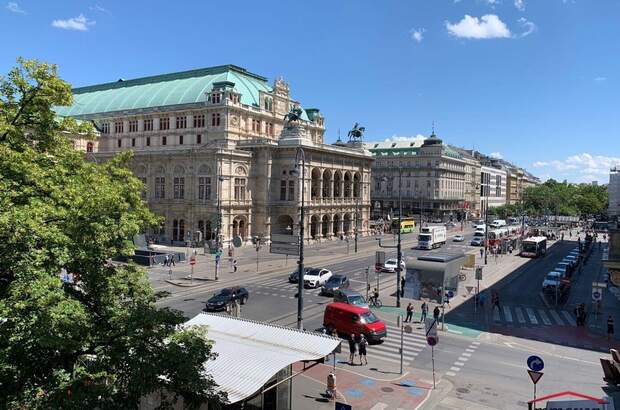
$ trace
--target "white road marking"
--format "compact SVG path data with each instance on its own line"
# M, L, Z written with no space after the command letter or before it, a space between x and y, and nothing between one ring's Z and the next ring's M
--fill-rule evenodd
M476 351L470 348L469 348L464 351L471 353L475 352Z
M534 312L533 309L529 308L526 308L526 311L529 319L532 324L537 325L538 323L538 321Z
M522 311L521 308L517 307L515 307L515 311L517 316L517 319L520 324L525 324L525 319Z
M550 322L549 318L546 313L543 309L538 309L538 313L542 320L544 324L550 326L551 324L551 320Z
M469 360L469 358L465 357L459 357L459 359L458 360L462 362L465 362Z
M460 371L460 368L458 367L451 367L450 370L456 372Z
M370 410L385 410L388 406L388 405L384 403L379 402L375 404Z
M461 356L469 357L473 356L471 355L473 354L465 352L461 354L463 355Z
M453 363L455 364L453 365L458 366L464 366L465 363L463 362L457 362L459 361Z
M562 314L570 325L572 326L576 326L576 323L572 315L568 312L563 310L562 313Z
M476 341L474 341L473 340L472 345L480 345L480 342Z
M563 321L558 313L554 310L550 310L549 312L557 324L562 326L564 325L564 321Z
M456 373L450 371L445 373L447 374L445 375L450 376L456 376Z
M508 306L504 306L503 309L506 322L513 322L513 319L512 314Z

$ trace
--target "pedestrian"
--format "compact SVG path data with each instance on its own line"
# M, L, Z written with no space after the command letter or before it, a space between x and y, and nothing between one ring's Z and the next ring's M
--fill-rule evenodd
M176 266L175 263L175 256L176 255L172 254L170 256L170 263L173 265L171 266Z
M447 304L450 309L450 299L448 291L446 291L444 295L444 305Z
M481 259L483 256L483 252L484 252L482 247L481 249L480 247L480 255Z
M368 343L363 334L360 335L359 344L359 349L360 365L366 364L367 365L368 364L367 359L367 347ZM362 359L364 362L366 363L362 363Z
M235 258L233 261L233 273L236 273L237 271L237 262Z
M404 297L404 294L406 281L405 277L402 277L401 279L401 283L400 296L403 297Z
M440 315L440 311L439 306L436 306L433 311L433 316L436 321L438 320Z
M165 258L163 264L163 266L168 266L169 262L169 255L167 254L166 253Z
M426 319L428 311L428 307L425 301L421 306L421 316L420 323L424 323Z
M356 352L356 346L355 335L353 334L351 334L349 340L350 359L349 361L351 365L353 365Z
M613 338L614 332L614 321L611 315L609 315L607 322L607 336L608 340L611 340Z
M406 311L406 320L405 318L404 322L411 322L412 320L413 311L414 309L412 304L411 302L407 304Z
M497 306L498 314L501 311L500 306L500 302L499 295L500 294L496 293L495 294L493 305L493 309L495 309Z

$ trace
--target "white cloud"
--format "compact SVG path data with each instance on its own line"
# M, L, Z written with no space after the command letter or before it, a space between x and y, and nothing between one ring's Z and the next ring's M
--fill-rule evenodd
M55 20L52 22L52 26L58 28L70 30L85 31L89 30L89 26L93 26L96 22L92 20L87 19L82 13L77 17L75 17L64 20Z
M594 81L598 82L602 82L607 80L607 77L602 76L598 76L594 78Z
M587 153L578 154L570 156L563 160L536 161L531 165L535 168L546 168L550 171L554 171L554 177L559 180L567 179L576 182L588 182L595 179L604 180L609 174L610 168L620 165L620 157L612 157L600 155L594 155Z
M514 0L514 5L518 10L523 11L525 10L525 0Z
M14 13L22 14L26 14L25 10L21 9L17 2L8 2L5 8L10 11Z
M418 29L412 29L410 30L411 38L417 42L419 43L423 40L424 36L423 34L426 30L424 28L420 28Z
M468 15L465 15L461 21L453 24L447 21L445 22L446 28L450 34L458 38L479 39L507 38L511 37L511 33L505 23L496 15L492 14L488 14L479 18Z
M90 6L89 8L90 10L105 13L110 14L109 10L105 9L105 8L98 4L93 5L95 6Z
M503 155L499 152L493 152L488 155L492 158L499 159L503 159Z
M395 135L390 138L385 139L384 142L423 142L427 137L421 134L417 134L416 136L399 136Z
M521 37L525 37L533 33L536 29L536 25L532 22L522 17L518 19L518 23L522 26L524 30L519 36Z

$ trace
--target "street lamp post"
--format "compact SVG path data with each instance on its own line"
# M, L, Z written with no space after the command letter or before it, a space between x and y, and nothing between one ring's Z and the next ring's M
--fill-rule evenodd
M219 261L217 255L221 248L222 243L221 242L221 233L220 235L222 222L221 201L221 186L224 179L223 175L218 175L217 182L217 213L216 236L216 253L215 274L215 278L216 282L218 279Z
M399 218L397 226L398 227L397 236L397 243L396 247L397 251L397 264L396 271L397 275L396 280L397 282L396 287L397 291L396 296L396 307L401 307L401 287L401 275L402 269L401 264L402 258L401 235L402 206L402 192L401 188L402 184L402 171L399 167L399 186L398 191L399 213ZM382 246L380 239L379 242L379 247L387 247L389 246ZM387 182L387 178L383 176L383 182Z
M358 251L358 217L359 201L359 197L360 196L356 197L355 214L355 221L354 242L354 250L356 254ZM358 196L359 194L359 188L358 190Z
M487 258L488 250L488 200L488 195L485 204L485 219L484 223L485 229L485 255L484 262L486 266L488 262L488 256Z
M294 175L299 175L299 169L298 171L300 157L302 164L300 190L301 188L301 201L299 225L299 245L298 290L298 303L297 326L299 330L303 330L303 287L304 283L303 279L304 275L304 232L305 212L304 208L305 192L305 155L304 151L301 147L297 147L295 158L295 170L293 171Z

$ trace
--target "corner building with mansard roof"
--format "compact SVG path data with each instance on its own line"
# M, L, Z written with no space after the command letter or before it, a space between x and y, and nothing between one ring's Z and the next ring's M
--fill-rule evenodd
M366 234L369 227L371 154L358 142L324 144L324 118L317 108L304 108L290 96L288 84L279 78L270 86L266 78L234 65L220 66L75 88L73 106L56 108L59 115L93 122L100 133L98 141L78 143L90 159L103 162L122 150L134 150L132 170L145 184L144 198L153 212L164 217L161 227L146 233L161 243L181 245L201 232L205 240L215 240L219 213L221 217L220 237L224 244L234 242L246 244L257 236L268 240L272 233L297 233L301 200L301 177L294 174L296 150L300 145L305 153L305 236L309 242L331 240L354 234L356 228L360 235ZM301 134L292 139L284 133L284 116L294 107L301 108Z

